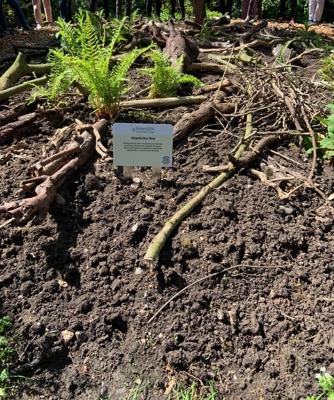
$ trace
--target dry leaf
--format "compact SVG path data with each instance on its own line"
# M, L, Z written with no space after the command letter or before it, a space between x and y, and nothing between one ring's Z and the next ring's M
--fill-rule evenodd
M171 390L172 390L176 383L176 381L173 377L169 382L166 388L165 393L166 395L170 394Z

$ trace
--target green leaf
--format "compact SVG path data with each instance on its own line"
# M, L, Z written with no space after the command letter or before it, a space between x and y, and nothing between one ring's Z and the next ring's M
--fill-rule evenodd
M328 133L329 132L334 132L334 114L331 114L327 120Z
M4 368L0 374L0 383L2 380L2 382L7 380L10 377L9 374L8 368Z

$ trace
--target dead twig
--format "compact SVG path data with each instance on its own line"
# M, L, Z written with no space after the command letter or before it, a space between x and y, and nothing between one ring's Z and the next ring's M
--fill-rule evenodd
M244 265L241 264L233 266L221 270L221 271L216 272L199 279L191 283L172 296L168 301L163 304L151 318L147 321L147 325L151 323L168 305L172 301L190 288L197 284L209 279L217 276L237 268L254 268L273 269L282 268L282 266L271 266L249 265Z

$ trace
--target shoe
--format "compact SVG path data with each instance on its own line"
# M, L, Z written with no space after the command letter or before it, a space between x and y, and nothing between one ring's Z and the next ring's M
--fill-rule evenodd
M36 27L38 29L42 29L42 25L38 23Z
M248 22L252 23L257 22L257 18L255 18L257 17L253 18Z
M250 22L250 17L246 17L243 22L246 23Z
M295 22L294 18L291 18L289 25L294 25L295 23Z
M8 30L4 30L1 34L1 36L6 36L10 35L10 31Z
M34 29L28 25L27 25L22 28L26 31L33 31Z
M318 22L316 21L310 21L309 19L308 24L308 26L313 26L318 24Z

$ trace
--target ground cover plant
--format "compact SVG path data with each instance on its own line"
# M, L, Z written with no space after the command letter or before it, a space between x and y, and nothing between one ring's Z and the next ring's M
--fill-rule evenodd
M304 399L322 394L314 375L323 367L322 376L326 379L333 375L333 298L332 263L334 174L331 160L323 157L319 139L330 138L329 131L333 93L320 71L332 40L331 31L320 26L312 28L322 38L323 48L314 48L297 33L302 27L260 22L251 26L235 20L211 30L220 32L209 45L197 38L201 28L177 21L172 43L170 25L135 20L133 38L116 45L114 56L120 57L135 45L145 49L153 41L172 59L179 58L178 50L181 43L185 71L203 82L203 86L190 88L173 99L147 99L152 79L139 71L153 62L144 56L128 69L126 89L121 99L116 122L172 124L174 134L173 167L163 169L160 181L153 180L151 168L135 167L132 181L127 181L113 164L113 120L98 119L94 112L97 107L72 91L64 97L61 106L53 107L41 97L28 105L32 89L2 98L0 129L0 284L2 313L9 316L12 323L8 334L21 333L17 354L8 366L8 374L30 378L17 381L8 398L64 400L83 399L141 400L146 399ZM53 43L55 30L51 28L26 34L19 31L0 44L0 63L3 74L13 62L4 60L3 55L16 57L14 49L25 52L29 63L46 62L48 52L36 57L36 51ZM164 237L157 256L148 264L144 260L148 247L172 218L174 224ZM278 60L271 50L278 44L291 50L289 57ZM101 143L108 152L95 152L95 143ZM309 154L303 143L306 136L313 148ZM36 208L28 208L36 199L40 200L36 221ZM249 58L238 57L246 46ZM224 52L229 56L226 61L216 56ZM31 78L19 77L18 85ZM180 218L178 213L185 208L188 212ZM26 49L27 40L33 48Z
M11 325L11 320L7 317L2 317L0 320L0 399L6 399L8 391L7 388L8 384L10 381L11 375L10 377L8 366L12 356L15 351L9 340L7 333Z
M316 379L317 377L319 387L324 391L320 395L308 397L307 396L306 400L318 400L322 398L329 399L327 400L332 400L334 397L334 380L333 376L326 372L326 368L322 367L319 374L316 374Z

